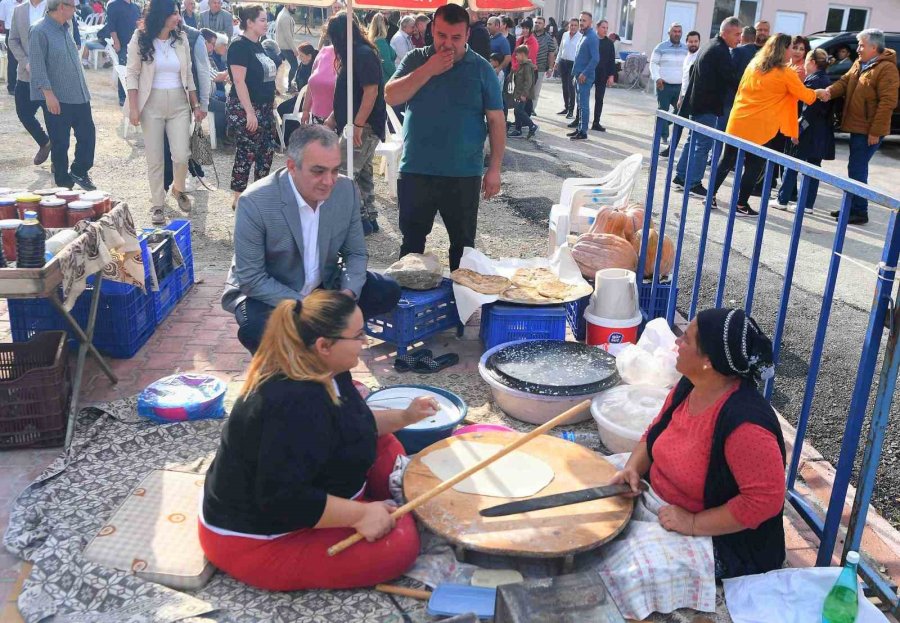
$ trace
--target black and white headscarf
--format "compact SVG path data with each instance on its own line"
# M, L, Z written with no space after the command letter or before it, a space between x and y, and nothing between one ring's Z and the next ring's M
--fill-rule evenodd
M697 316L698 339L702 350L709 358L714 369L725 376L737 376L755 381L766 380L774 376L773 350L771 341L761 330L754 319L739 309L717 308L702 311Z

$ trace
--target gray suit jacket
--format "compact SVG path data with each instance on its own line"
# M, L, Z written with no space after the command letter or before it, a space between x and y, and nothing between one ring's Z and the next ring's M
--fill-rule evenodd
M26 0L15 7L12 14L11 25L8 29L9 31L9 48L18 62L17 80L30 83L30 74L26 67L29 61L28 56L30 23L29 2Z
M222 297L222 307L231 313L246 298L253 298L272 306L284 300L298 300L305 283L303 260L304 245L298 204L286 168L281 168L250 186L240 198L236 216L234 239L235 252ZM360 217L360 197L354 183L346 176L339 176L330 196L318 209L320 213L318 241L322 287L326 289L351 289L358 297L366 279L367 253Z

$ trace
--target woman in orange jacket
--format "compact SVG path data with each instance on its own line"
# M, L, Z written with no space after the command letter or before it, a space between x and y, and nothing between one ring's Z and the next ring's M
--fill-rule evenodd
M799 138L799 128L797 110L798 100L810 105L816 101L816 92L804 86L795 72L788 67L792 52L790 36L780 33L770 38L750 63L741 80L726 130L729 134L780 152L784 144L784 137ZM764 159L746 152L736 212L738 216L755 216L759 213L749 206L748 200L764 164ZM738 149L727 144L719 164L714 187L717 191L728 174L735 166Z

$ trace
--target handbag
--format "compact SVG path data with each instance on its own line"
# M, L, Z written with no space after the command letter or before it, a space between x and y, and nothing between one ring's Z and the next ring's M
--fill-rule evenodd
M200 165L208 165L213 164L213 157L211 143L209 137L203 133L202 126L198 122L195 126L190 139L190 144L191 160Z

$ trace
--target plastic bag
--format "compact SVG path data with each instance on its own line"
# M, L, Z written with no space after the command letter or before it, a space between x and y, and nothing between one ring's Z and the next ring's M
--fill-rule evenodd
M617 371L624 382L631 385L645 384L660 387L673 387L682 376L675 368L677 354L675 344L675 336L663 317L648 322L637 345L628 345L616 353Z

